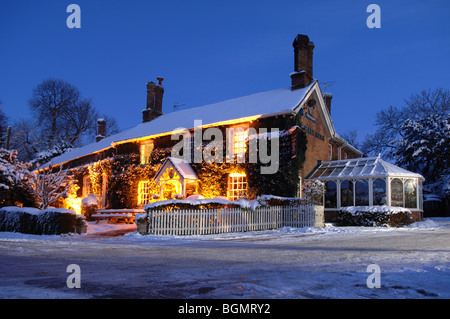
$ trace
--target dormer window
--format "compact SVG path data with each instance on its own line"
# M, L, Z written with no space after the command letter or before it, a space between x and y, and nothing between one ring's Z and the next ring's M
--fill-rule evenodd
M140 144L140 163L143 164L149 164L150 162L150 157L154 147L153 141L147 141Z

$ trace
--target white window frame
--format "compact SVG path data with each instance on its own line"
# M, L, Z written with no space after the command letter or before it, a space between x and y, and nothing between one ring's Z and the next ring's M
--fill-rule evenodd
M146 180L145 181L141 181L139 182L138 191L138 204L140 205L144 205L148 204L151 200L151 195L149 191L149 186L150 181Z
M248 187L247 178L246 174L242 173L233 173L229 175L228 179L227 198L230 200L237 200L246 196Z
M83 175L83 185L82 194L83 198L89 196L87 195L92 194L92 184L89 175L85 175L84 177Z
M233 130L232 143L232 147L231 151L234 157L240 159L241 159L245 158L246 150L247 152L246 142L248 138L249 134L249 126L247 125L239 125L241 126L237 126L230 128Z

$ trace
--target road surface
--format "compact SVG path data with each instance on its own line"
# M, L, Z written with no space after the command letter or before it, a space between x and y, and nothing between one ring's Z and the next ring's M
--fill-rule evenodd
M101 236L29 237L0 237L0 298L87 298L202 299L283 298L287 299L320 298L450 298L450 219L440 219L436 224L440 227L405 229L362 229L355 231L316 231L312 233L273 231L225 236L182 237L134 239L141 235L116 237ZM377 274L381 287L368 288L368 276L375 274L367 268L375 263L382 272ZM67 287L68 277L74 274L79 276L80 289ZM79 265L80 273L67 272L67 267L72 264Z

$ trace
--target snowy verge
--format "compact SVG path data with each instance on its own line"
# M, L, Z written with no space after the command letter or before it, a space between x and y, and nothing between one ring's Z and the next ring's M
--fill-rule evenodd
M173 235L150 235L142 236L137 231L131 232L119 237L88 239L93 241L98 240L118 243L121 244L139 244L149 245L163 243L179 244L184 242L201 241L244 240L272 239L273 240L298 240L303 237L308 237L312 235L341 236L345 236L355 234L366 234L368 235L383 232L410 232L427 230L432 231L445 227L450 228L450 217L442 218L427 218L422 221L398 228L386 227L375 227L353 226L343 227L328 223L322 228L307 227L303 228L285 227L271 230L203 235L185 235L181 236ZM0 232L0 241L35 241L58 240L74 240L87 238L86 235L94 235L115 230L136 228L136 225L130 224L109 224L105 222L96 223L94 222L88 222L88 228L87 234L39 235L35 235L13 232Z

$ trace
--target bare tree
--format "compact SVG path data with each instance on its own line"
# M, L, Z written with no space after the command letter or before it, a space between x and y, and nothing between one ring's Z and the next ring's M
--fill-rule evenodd
M7 130L7 118L3 111L2 106L2 102L0 99L0 141L1 147L4 147L5 145Z
M96 124L97 111L92 107L91 100L82 98L78 89L71 84L62 80L56 79L47 79L38 85L33 91L32 96L29 101L31 109L35 115L39 125L42 141L48 147L54 147L63 141L72 145L74 144Z
M11 148L18 151L18 158L23 161L31 161L39 151L39 147L40 141L38 134L38 127L34 121L27 119L21 119L16 121L12 125L11 144Z
M354 147L359 148L360 146L358 140L357 141L358 135L358 131L356 130L351 130L341 134L341 137Z

